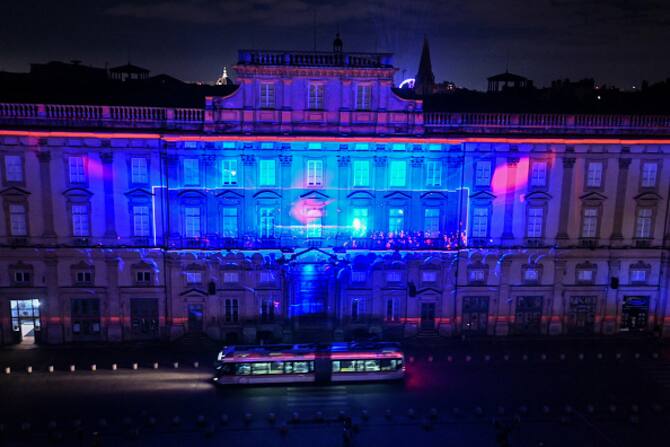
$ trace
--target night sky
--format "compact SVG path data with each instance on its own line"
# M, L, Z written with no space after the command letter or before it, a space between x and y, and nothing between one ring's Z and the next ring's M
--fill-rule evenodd
M436 81L452 80L462 87L484 89L487 76L508 70L530 77L539 85L547 85L552 79L594 77L599 83L612 84L627 89L645 79L654 82L670 77L670 0L385 0L63 0L1 0L2 19L0 30L0 70L28 71L28 63L76 59L92 66L120 65L128 61L150 69L154 75L163 72L188 81L214 81L223 67L235 64L237 48L292 49L313 49L315 30L318 50L330 50L333 37L339 26L346 51L389 51L395 53L395 65L400 68L396 80L416 74L423 35L429 38Z

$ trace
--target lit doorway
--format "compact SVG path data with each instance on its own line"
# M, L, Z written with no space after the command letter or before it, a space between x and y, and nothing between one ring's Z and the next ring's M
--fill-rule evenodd
M39 335L41 330L40 317L40 301L37 299L22 299L18 300L10 300L10 305L12 328L15 335L15 340L23 344L32 344L39 340Z

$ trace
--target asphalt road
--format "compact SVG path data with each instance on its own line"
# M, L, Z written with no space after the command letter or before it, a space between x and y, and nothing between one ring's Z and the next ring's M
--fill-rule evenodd
M502 430L493 423L494 419L508 429L511 446L619 446L662 445L670 436L670 349L645 342L549 342L507 341L435 344L418 343L406 348L408 358L407 379L403 384L372 383L323 386L278 386L247 388L216 388L211 382L213 351L167 347L34 349L24 351L7 349L0 351L0 367L11 365L10 375L0 370L0 445L175 445L294 445L344 446L341 416L350 415L356 426L351 445L447 445L497 446L496 436ZM25 370L28 362L34 367L31 375ZM90 363L96 362L97 371L90 371ZM138 362L138 370L132 370L132 362ZM69 364L75 364L75 372L69 372ZM54 373L48 372L48 365L54 365ZM117 363L117 371L110 369L113 362ZM179 359L177 370L172 361Z

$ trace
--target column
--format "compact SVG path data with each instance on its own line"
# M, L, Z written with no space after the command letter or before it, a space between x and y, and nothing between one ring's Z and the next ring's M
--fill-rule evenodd
M420 197L421 195L420 191L425 189L425 182L423 179L424 157L410 157L410 166L411 166L409 182L408 186L411 188L411 200L406 211L405 220L405 229L406 231L411 229L422 230L424 229L423 222L423 215Z
M601 332L605 334L613 334L618 326L618 313L619 305L618 301L619 295L618 290L607 286L606 300L603 312L603 316L601 324ZM611 284L611 279L614 277L620 277L621 263L619 260L610 260L608 263L608 284Z
M516 191L516 180L517 168L519 161L519 157L509 157L507 160L505 202L504 217L502 239L514 239L513 229L514 207L514 202Z
M549 335L558 335L564 332L563 323L566 310L564 304L565 302L563 282L566 265L566 261L563 259L554 259L553 294L553 300L550 307L549 324Z
M59 296L58 277L58 260L57 255L50 253L45 255L44 260L46 268L46 302L43 309L42 322L46 322L45 328L46 330L46 343L51 344L64 343L64 316L61 310L61 305Z
M569 157L565 157L563 160L563 169L562 186L560 206L559 217L559 230L556 236L556 240L565 240L569 239L568 230L569 216L569 212L571 204L573 173L575 161L575 158Z
M281 231L280 236L282 239L291 237L290 227L290 216L291 198L290 196L293 192L292 187L292 166L293 156L289 154L281 154L278 156L280 169L279 170L279 176L281 199L281 212L279 218L279 222L281 226ZM246 205L251 207L251 203Z
M107 341L115 342L119 342L123 340L123 331L121 306L119 288L119 271L120 265L119 258L115 256L105 256L106 280L106 295L108 323L107 324ZM127 315L129 320L130 315Z
M337 230L333 235L336 239L338 245L349 238L347 234L341 234L341 229L346 228L347 223L346 222L347 215L346 208L348 204L346 199L347 191L349 191L353 183L350 166L351 164L351 157L348 155L337 155L338 169L337 198L337 207L335 219L336 219Z
M113 178L114 177L113 166L114 154L111 152L100 152L100 158L102 163L103 177L105 212L105 230L104 237L110 242L117 240L117 234L115 226L115 208L114 201Z
M371 219L368 229L370 233L384 228L384 223L385 218L384 214L385 210L383 199L384 194L379 192L386 190L386 168L388 160L388 156L374 156L375 175L374 176L375 204L373 208L369 210L369 215Z
M615 202L615 207L613 227L613 231L610 239L613 241L618 241L623 240L622 229L623 217L626 201L626 195L629 167L632 159L623 158L619 160L619 169Z
M494 309L498 308L495 317L495 322L494 335L508 335L510 328L510 317L512 310L513 303L510 297L510 286L509 281L510 273L510 269L512 262L511 256L505 256L500 263L500 270L501 268L499 289L498 302Z
M52 191L50 167L51 153L48 151L41 151L37 153L37 155L39 161L41 182L42 208L42 215L44 226L43 238L49 240L56 240L56 234L54 230L54 218L52 196Z
M210 187L216 187L217 183L216 162L216 156L212 155L205 155L200 157L200 164L203 168L201 184L206 195L206 199L205 214L204 218L206 223L206 236L209 244L214 245L219 244L219 231L218 222L220 221L219 210L216 201L216 196L209 191Z

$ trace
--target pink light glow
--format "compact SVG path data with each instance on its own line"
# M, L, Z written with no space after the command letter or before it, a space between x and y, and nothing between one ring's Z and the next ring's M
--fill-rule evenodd
M325 201L309 198L301 198L292 204L290 211L290 215L300 223L300 224L305 225L309 223L311 219L322 217L325 213L324 209L328 204L332 203L333 200Z
M507 193L512 193L525 188L528 181L528 177L529 161L528 157L522 157L519 161L515 168L510 166L512 165L506 163L498 166L495 170L492 177L491 184L493 194L501 198ZM511 174L515 178L509 178Z

